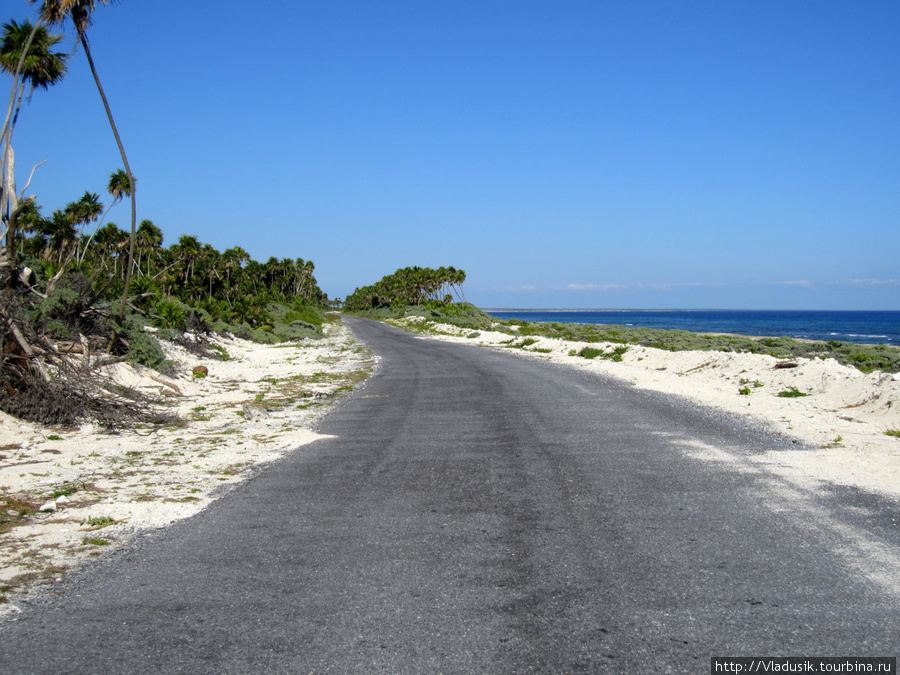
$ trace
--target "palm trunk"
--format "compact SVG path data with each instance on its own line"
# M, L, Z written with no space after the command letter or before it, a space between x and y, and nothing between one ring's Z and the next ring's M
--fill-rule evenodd
M125 151L106 96L95 67L87 40L84 31L79 30L79 38L83 47L97 88L100 95L122 159L129 183L131 207L131 226L128 259L128 263L125 268L125 280L122 300L118 317L120 322L123 318L128 297L132 273L132 267L130 263L133 259L136 235L136 186Z

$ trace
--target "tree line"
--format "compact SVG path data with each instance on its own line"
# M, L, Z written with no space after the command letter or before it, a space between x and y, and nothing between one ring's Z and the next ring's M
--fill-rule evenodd
M109 0L42 0L36 22L12 20L4 24L0 50L0 69L12 76L13 84L7 114L0 136L3 178L0 187L0 275L8 288L22 283L48 297L68 275L78 275L89 280L97 297L110 301L119 297L118 317L120 321L127 307L151 312L168 298L205 309L214 318L236 323L259 322L267 302L303 299L318 305L328 301L314 277L312 261L270 258L265 264L255 261L239 246L221 252L187 234L167 248L163 247L163 232L150 219L136 223L135 195L138 185L130 166L91 55L87 33L95 6L108 4ZM17 193L13 133L23 107L36 90L47 90L66 76L71 55L57 49L64 36L50 32L52 27L63 27L70 21L87 59L124 164L111 174L106 189L110 199L106 208L97 192L86 191L80 198L45 216L35 196L24 196L32 179ZM110 207L128 198L132 207L130 229L123 230L111 222L104 222Z
M442 267L435 269L424 267L406 267L398 270L372 285L355 289L353 293L344 299L344 309L356 311L408 305L443 304L453 303L454 299L464 301L462 285L466 278L466 272L452 267Z
M123 359L157 368L165 365L165 355L147 323L168 331L167 336L177 340L184 329L229 331L238 335L269 342L318 334L323 318L319 308L329 301L316 282L312 261L286 258L257 262L240 246L221 251L189 234L164 247L162 230L149 219L138 222L135 198L139 183L130 165L92 57L88 33L95 9L114 0L28 0L38 6L35 22L11 20L0 26L0 70L13 80L0 136L0 410L48 424L67 425L89 416L110 425L134 417L142 407L108 395L119 391L101 375L103 366ZM15 165L14 130L36 91L48 90L66 76L73 55L60 49L66 26L73 26L77 46L85 54L123 164L111 173L105 190L87 191L64 206L47 213L28 189L40 164L25 172ZM106 220L112 206L128 199L131 207L130 226L122 228ZM216 355L202 339L186 341L187 346Z

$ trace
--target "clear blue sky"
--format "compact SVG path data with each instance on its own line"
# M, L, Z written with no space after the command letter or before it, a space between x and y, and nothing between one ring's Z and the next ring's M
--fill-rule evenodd
M90 42L138 181L138 214L163 228L168 246L187 232L221 250L239 244L261 262L271 256L313 259L321 287L332 297L341 297L401 267L450 265L467 270L467 298L482 307L900 309L900 4L897 0L535 1L522 0L236 1L128 0L96 10ZM80 49L64 84L37 94L23 112L14 142L21 184L30 165L45 159L30 188L47 213L90 191L104 195L108 175L122 164ZM24 18L35 10L24 0L8 0L3 20ZM118 205L109 218L127 228L128 208Z

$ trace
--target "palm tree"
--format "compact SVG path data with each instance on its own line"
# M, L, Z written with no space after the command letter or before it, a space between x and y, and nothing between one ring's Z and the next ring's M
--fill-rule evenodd
M181 264L181 280L182 284L185 289L189 287L194 273L196 261L200 257L202 250L199 240L194 235L182 235L179 239L178 244L171 247Z
M10 112L12 116L4 126L2 138L2 186L0 190L0 215L6 224L4 258L4 264L14 264L15 224L17 219L12 217L19 207L14 180L14 154L10 143L27 87L29 99L35 88L46 89L60 81L66 75L68 55L51 51L52 47L63 39L61 35L53 35L39 23L33 26L28 20L20 24L13 20L3 25L3 35L0 44L0 70L10 73L14 79Z
M128 297L132 266L130 262L133 258L136 235L136 212L135 183L125 151L106 96L95 67L87 37L87 30L92 24L92 14L98 4L109 5L112 0L43 0L41 8L41 18L51 25L62 25L68 17L73 23L86 56L92 75L101 98L124 165L130 187L131 209L131 227L129 248L129 263L126 269L125 282L119 315L119 321L123 318ZM33 3L38 0L29 0Z
M80 234L86 224L97 221L103 211L103 204L99 201L99 194L85 192L81 199L66 206L65 210L61 212L57 211L53 213L51 240L51 246L57 250L57 262L59 268L54 276L48 282L46 292L49 295L64 272L68 264L77 253Z
M161 229L154 224L151 220L146 219L141 221L137 229L138 267L140 272L140 263L145 254L147 257L147 268L146 275L150 276L151 263L154 258L158 256L158 250L161 246L163 241L163 234Z
M55 252L56 261L55 265L61 267L63 258L69 246L76 240L77 232L70 217L62 210L56 209L49 219L42 222L39 232L49 238L48 249L45 254L46 259L51 263Z
M131 193L129 176L124 170L119 169L111 173L107 188L108 193L114 198L100 219L101 224L111 209L117 204L121 202L123 198ZM94 238L93 233L84 245L82 252L78 259L78 263L83 262L89 246ZM132 177L136 182L136 178Z
M14 128L20 111L26 88L29 88L29 99L34 89L38 88L46 90L64 78L67 72L68 55L61 52L52 52L51 48L63 39L62 35L51 34L44 25L33 26L28 19L21 24L13 20L3 25L3 35L0 44L0 69L14 76L18 68L21 82L17 83L16 103L10 127ZM31 38L31 41L26 53L25 46ZM18 64L22 60L21 68Z

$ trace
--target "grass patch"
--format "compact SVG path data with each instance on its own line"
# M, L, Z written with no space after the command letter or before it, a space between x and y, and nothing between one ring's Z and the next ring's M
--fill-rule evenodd
M90 517L80 521L80 525L90 527L96 527L109 524L115 522L113 518L106 516L100 516L96 517Z
M770 337L758 338L736 335L714 335L678 330L615 325L571 324L559 322L531 322L520 320L502 320L494 318L493 324L482 328L506 333L510 335L544 337L576 342L607 342L651 347L674 352L686 350L765 354L781 359L825 359L832 358L842 364L852 366L863 372L881 371L887 373L900 372L900 346L874 344L870 345L835 341L817 341L797 340L787 337Z
M575 355L588 359L593 359L603 354L603 350L601 349L590 347L585 347L578 351Z
M886 435L900 438L900 429L891 429L884 431L885 436Z
M588 359L600 358L617 362L621 362L623 356L630 348L624 345L620 345L607 352L602 349L591 347L583 347L580 351L576 352L572 351L569 355L576 355Z
M776 396L783 398L794 398L810 396L808 395L810 394L802 392L795 387L791 386L786 390L779 392Z
M15 526L25 524L27 518L37 512L38 504L25 500L15 496L5 496L0 499L2 506L0 509L0 534L8 532Z

